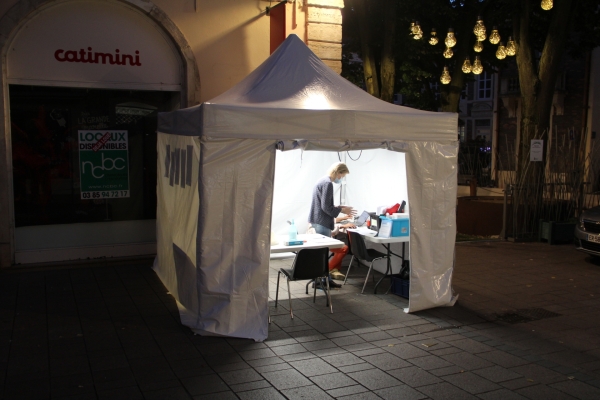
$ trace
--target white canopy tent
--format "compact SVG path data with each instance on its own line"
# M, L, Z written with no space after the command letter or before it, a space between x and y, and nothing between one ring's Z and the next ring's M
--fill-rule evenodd
M455 304L451 286L454 257L457 157L457 115L422 111L390 104L374 98L332 71L295 35L291 35L266 61L235 87L203 105L159 115L158 134L158 194L157 228L158 252L154 269L178 302L183 323L198 333L265 340L268 332L268 269L276 151L295 149L337 152L350 150L383 149L404 153L406 160L406 181L411 223L411 272L409 312Z

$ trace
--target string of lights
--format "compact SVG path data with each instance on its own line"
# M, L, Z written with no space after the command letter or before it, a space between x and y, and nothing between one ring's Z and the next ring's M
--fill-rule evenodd
M487 38L491 44L498 45L495 53L497 58L501 60L509 56L515 56L517 52L517 46L515 41L509 36L505 46L502 40L498 28L494 25L488 38L487 31L481 16L478 16L473 30L476 40L473 50L477 53L483 52L484 42ZM468 56L464 61L461 68L463 73L472 73L476 75L483 73L483 67L480 58L477 54L472 64ZM442 54L445 58L449 59L455 56L452 47L456 46L457 41L453 28L449 28L446 37L444 41L445 49ZM410 34L415 40L419 40L423 38L423 30L418 21L412 21L410 27ZM442 84L448 84L452 81L448 66L444 66L440 80ZM428 43L433 46L438 45L439 41L436 29L432 27ZM544 10L550 10L553 6L553 0L541 0L541 8Z

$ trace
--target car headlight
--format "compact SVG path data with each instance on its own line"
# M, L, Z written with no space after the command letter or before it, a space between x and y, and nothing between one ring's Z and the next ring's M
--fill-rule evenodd
M579 220L579 228L585 231L583 219L583 215L584 214L580 215Z

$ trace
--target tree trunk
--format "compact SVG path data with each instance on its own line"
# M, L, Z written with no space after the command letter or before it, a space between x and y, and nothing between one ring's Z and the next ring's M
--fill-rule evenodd
M397 2L393 1L387 5L384 23L384 40L381 58L381 99L388 102L392 102L395 88L395 68L394 47L396 35L396 16Z
M370 41L371 35L369 21L370 21L369 16L367 13L367 7L365 7L364 0L350 1L356 12L358 19L359 30L363 63L363 67L366 89L368 93L376 97L380 98L379 82L374 55L371 50Z
M517 156L517 178L525 182L542 179L545 168L549 129L553 98L560 65L565 52L569 21L574 8L574 0L559 0L555 1L551 22L537 69L534 54L530 44L529 25L529 16L532 11L531 0L518 0L515 5L520 8L517 12L521 14L516 19L514 34L517 45L516 61L518 66L521 95L521 138ZM543 139L545 148L543 162L529 163L531 139Z

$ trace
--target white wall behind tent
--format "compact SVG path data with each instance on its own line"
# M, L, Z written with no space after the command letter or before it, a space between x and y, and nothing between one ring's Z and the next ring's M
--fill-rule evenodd
M272 221L272 232L279 237L287 235L289 227L287 221L293 218L299 233L306 233L308 225L307 221L312 197L313 187L317 180L326 175L327 170L332 164L341 160L347 164L351 174L346 175L345 205L353 206L359 214L363 211L375 212L378 206L400 203L404 200L408 202L405 159L404 153L380 149L347 152L306 151L297 150L276 153L276 159ZM341 185L334 184L335 195L334 203L339 206ZM400 263L394 261L394 272L398 271ZM394 245L395 251L401 252L401 244ZM385 267L382 263L381 267L376 265L376 269L383 271Z

